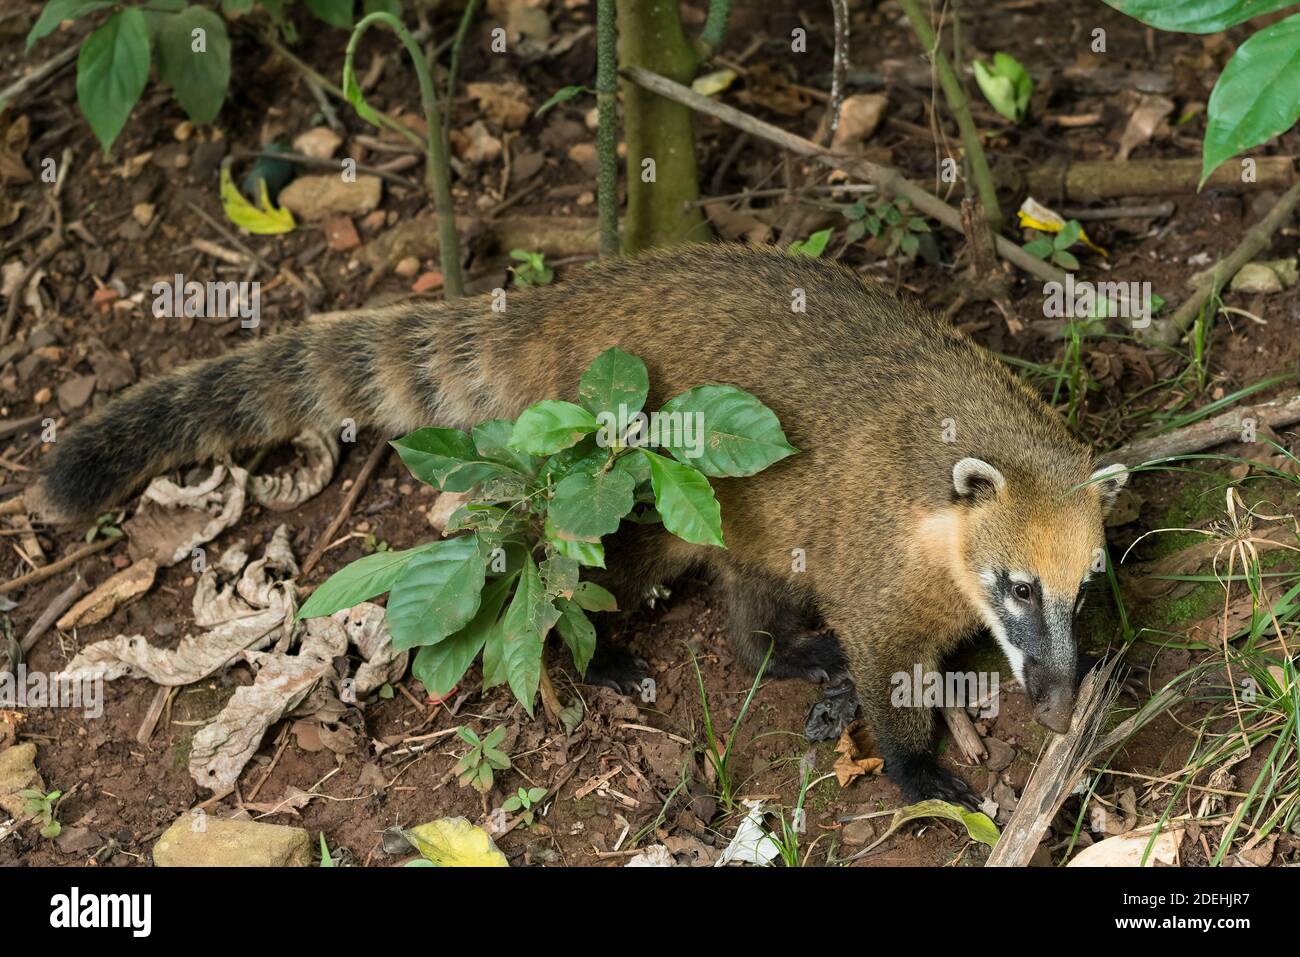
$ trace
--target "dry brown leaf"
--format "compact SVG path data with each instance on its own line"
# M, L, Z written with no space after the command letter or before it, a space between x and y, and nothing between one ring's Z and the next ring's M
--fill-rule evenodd
M146 592L153 585L157 571L157 565L152 559L144 558L107 579L87 595L74 604L56 623L57 629L64 630L94 624L107 618L118 608L127 604Z

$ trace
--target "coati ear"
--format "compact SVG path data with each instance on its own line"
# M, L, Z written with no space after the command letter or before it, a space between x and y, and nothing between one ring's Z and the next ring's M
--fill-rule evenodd
M1089 482L1098 492L1104 514L1113 506L1120 491L1127 483L1129 476L1128 468L1122 464L1112 464L1099 469L1090 476Z
M982 493L1000 493L1005 489L1006 481L1001 472L989 463L975 457L967 457L960 460L954 465L952 473L954 489L959 497L972 497Z

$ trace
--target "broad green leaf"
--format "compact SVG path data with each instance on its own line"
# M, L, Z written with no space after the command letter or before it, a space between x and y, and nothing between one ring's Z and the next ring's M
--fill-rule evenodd
M556 603L561 613L555 626L571 653L574 663L580 674L585 676L586 670L594 653L597 638L595 628L581 607L573 601L562 598Z
M224 22L215 12L198 6L190 6L178 13L164 17L157 38L159 80L173 87L174 97L194 123L210 123L216 118L225 97L230 75L230 45Z
M749 476L798 451L787 440L776 415L751 394L734 386L706 385L696 387L670 400L659 413L662 440L662 422L676 423L668 429L670 442L665 449L676 459L712 477Z
M430 694L436 697L446 696L458 685L478 654L483 648L491 631L498 626L498 617L516 577L511 575L491 581L483 588L479 610L464 628L439 643L418 648L411 671Z
M575 589L572 600L584 610L596 612L612 612L618 610L617 602L614 596L606 589L590 581L581 581Z
M26 39L26 47L29 51L34 44L57 29L61 22L78 19L88 14L113 6L115 0L50 0L42 10Z
M478 610L485 580L486 558L476 537L472 535L432 543L425 551L409 562L391 589L387 607L387 619L394 649L401 650L440 642L466 625Z
M525 562L515 594L502 620L502 659L510 689L532 717L533 705L539 682L544 638L560 614L547 596L536 566L529 555Z
M688 542L725 547L722 536L720 509L707 478L695 468L641 448L641 451L649 460L657 509L667 530Z
M825 249L833 230L828 228L813 233L805 240L792 242L787 249L787 253L791 255L802 255L814 258L819 257Z
M588 541L568 536L556 528L548 514L544 526L544 532L548 543L557 554L573 559L583 566L605 568L604 546L598 541Z
M1209 100L1207 126L1203 147L1201 186L1216 168L1228 159L1290 129L1300 117L1300 12L1257 32L1241 44L1220 75Z
M608 471L595 473L577 472L562 479L555 487L548 509L548 515L554 527L560 532L575 538L597 538L617 530L621 520L632 508L634 503L635 480L622 470L612 468Z
M510 443L512 447L537 455L551 455L576 444L588 434L597 431L600 425L589 411L573 403L554 400L545 400L529 407L520 415L513 428Z
M595 435L587 435L576 445L562 450L546 459L539 472L539 477L555 482L567 475L579 472L593 473L603 469L610 456L610 450L598 446Z
M327 616L388 591L402 574L408 563L439 543L431 542L407 550L378 552L356 560L333 574L313 592L299 610L296 617L302 619Z
M346 29L351 28L353 22L354 0L303 0L308 10L330 25Z
M983 813L969 810L941 800L931 799L901 808L894 813L884 833L871 847L880 844L908 822L926 817L940 817L960 823L965 827L970 838L991 847L997 843L1000 835L995 823Z
M461 430L445 428L422 428L390 443L416 478L443 491L463 492L482 482L509 474L512 470L498 463L486 461L476 450L472 438Z
M507 419L497 419L481 423L472 429L473 446L481 457L507 466L527 476L535 476L541 463L539 458L511 448L509 442L514 423Z
M577 561L558 554L554 554L541 562L539 566L539 572L547 597L553 600L560 597L567 598L571 597L578 582L579 568Z
M228 164L223 164L220 176L220 196L224 212L231 222L253 234L270 235L291 232L296 226L292 213L287 209L278 208L271 205L265 180L259 180L259 207L248 202L233 182Z
M611 348L597 356L580 378L579 399L584 407L594 414L605 412L629 417L642 410L648 394L649 380L645 364L641 359L618 348Z
M1157 29L1200 34L1219 32L1257 16L1286 8L1294 4L1296 0L1103 0L1111 7Z
M76 86L80 108L106 153L122 129L133 107L140 97L148 79L150 60L149 35L146 17L138 7L128 7L111 16L84 41L78 54Z
M975 60L972 65L977 84L987 100L1000 115L1016 123L1020 117L1016 107L1016 93L1015 86L1011 78L1000 74L981 61Z

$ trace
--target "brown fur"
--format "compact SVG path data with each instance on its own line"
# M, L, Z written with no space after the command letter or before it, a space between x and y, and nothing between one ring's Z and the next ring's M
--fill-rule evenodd
M644 359L653 385L648 410L698 383L731 383L751 391L774 410L799 453L750 478L713 481L722 510L727 550L689 545L656 528L630 527L609 564L643 586L701 564L714 570L733 599L740 651L753 666L771 634L824 625L835 631L882 745L904 755L928 748L932 718L926 708L889 709L889 677L918 663L931 670L979 623L973 570L993 555L1064 582L1081 572L1101 539L1101 504L1095 488L1078 489L1091 472L1091 456L1050 409L991 355L924 309L885 294L837 264L738 247L712 246L670 251L641 260L597 264L555 286L508 291L505 313L492 312L490 297L321 316L292 331L138 387L59 439L49 475L33 497L54 517L86 514L173 465L243 446L285 440L307 426L338 431L346 418L395 434L427 425L467 428L484 419L513 416L543 398L573 398L581 372L601 351L616 345ZM960 501L953 493L952 465L967 455L992 463L1007 478L1007 494ZM790 309L796 287L806 294L806 313ZM806 554L806 572L791 570L796 548ZM941 438L948 418L956 427L955 442Z

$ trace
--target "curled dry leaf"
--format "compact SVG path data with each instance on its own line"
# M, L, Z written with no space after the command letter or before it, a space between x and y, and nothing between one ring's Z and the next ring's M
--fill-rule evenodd
M189 557L194 548L211 540L239 519L245 504L248 473L239 467L218 465L207 478L195 485L182 485L163 477L155 478L146 489L135 515L123 525L130 538L129 552L136 559L150 558L160 567L169 567Z
M294 509L323 490L333 477L339 457L339 444L332 434L312 431L301 434L292 442L300 460L287 472L251 477L248 488L255 501L272 511L282 511Z
M399 680L406 670L410 654L407 650L398 651L393 648L383 607L370 602L363 602L351 608L337 612L331 617L343 626L351 643L357 647L364 660L353 677L355 696L364 697L384 685Z

